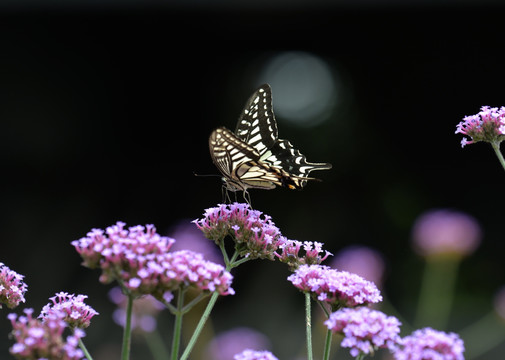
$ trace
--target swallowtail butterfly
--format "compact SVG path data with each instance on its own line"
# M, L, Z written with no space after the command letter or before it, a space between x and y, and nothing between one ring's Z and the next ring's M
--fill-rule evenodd
M231 192L242 191L245 199L248 189L272 189L279 185L291 189L300 189L304 187L308 180L318 180L309 176L310 171L331 169L331 163L313 163L307 162L305 157L286 140L279 139L277 125L273 111L271 89L268 84L264 84L252 94L240 116L236 129L234 133L224 127L219 127L212 132L209 139L210 154L214 163L223 176L224 187Z

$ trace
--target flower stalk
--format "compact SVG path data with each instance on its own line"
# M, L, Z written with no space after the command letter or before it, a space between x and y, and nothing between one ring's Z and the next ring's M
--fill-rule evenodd
M309 292L305 292L305 308L306 330L306 334L307 356L307 360L312 360L313 358L312 343L312 332L311 311L311 296Z
M503 156L503 155L500 150L500 141L492 141L491 144L492 147L503 169L505 170L505 159Z
M132 294L128 293L127 296L126 319L123 335L122 352L121 360L129 360L131 343L131 322L133 306L133 298Z

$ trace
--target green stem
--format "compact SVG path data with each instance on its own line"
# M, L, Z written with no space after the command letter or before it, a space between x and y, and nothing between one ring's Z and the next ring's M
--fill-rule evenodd
M180 359L183 360L187 359L195 344L206 322L207 321L219 295L219 292L214 292L211 297L208 304L189 342L185 350Z
M332 343L332 331L329 329L328 328L326 335L325 343L323 360L329 360L330 356L330 352Z
M362 352L360 352L358 356L357 355L356 360L363 360L365 358L366 354Z
M92 358L83 342L81 338L80 337L78 341L80 349L82 350L85 355L86 359L91 360L92 360Z
M133 304L133 297L131 294L127 294L126 322L123 334L122 353L121 360L129 360L130 353L131 339L131 323Z
M190 311L193 306L194 306L203 299L209 295L207 294L201 293L194 298L180 310L182 314L184 314Z
M428 325L434 328L442 330L446 328L453 300L455 282L460 261L456 258L445 258L443 259L427 259L422 282L421 289L415 323L416 327L426 326Z
M311 360L313 359L312 348L312 344L311 311L311 297L309 292L305 292L305 307L306 317L305 315L306 321L306 332L307 354L307 360Z
M169 358L169 354L164 344L163 340L158 331L154 331L149 333L143 333L147 344L155 360L164 360Z
M230 268L233 268L238 266L250 260L250 258L243 258L237 261L233 262L230 263Z
M500 150L500 142L496 141L497 142L491 142L491 145L500 163L504 169L505 171L505 160Z
M184 291L181 289L178 290L177 309L175 316L174 329L172 343L172 347L171 360L177 360L179 352L180 342L181 336L182 322L183 314L181 310L183 306L184 298Z
M501 320L493 310L479 320L471 325L459 331L460 337L464 340L466 349L465 354L465 359L474 359L480 357L481 355L494 348L505 340L505 325L502 319Z

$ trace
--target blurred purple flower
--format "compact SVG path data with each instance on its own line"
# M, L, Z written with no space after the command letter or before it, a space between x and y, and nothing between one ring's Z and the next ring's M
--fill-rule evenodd
M394 352L394 359L399 360L464 360L463 351L464 353L464 344L457 334L453 333L447 333L429 328L424 328L416 331L402 339L402 346Z
M460 133L471 137L471 141L464 137L461 142L462 148L466 145L481 141L492 142L500 142L504 139L505 129L505 107L496 107L482 106L481 110L477 115L465 116L461 122L457 126L456 134Z
M341 333L344 337L340 345L347 348L351 348L350 353L353 357L357 357L360 353L365 354L373 353L380 348L386 348L393 352L401 338L399 336L401 322L393 316L388 316L381 312L364 307L357 308L343 308L331 314L328 320L325 321L325 325L334 332Z
M242 352L234 356L234 360L278 360L271 352L267 351L257 351L249 349L247 349Z
M132 330L136 331L151 332L155 330L157 326L157 322L156 318L159 313L167 307L150 295L147 295L137 299L133 302L133 306L131 318L131 324ZM126 314L127 298L121 291L120 287L115 287L110 290L108 295L110 300L119 307L114 311L112 316L114 321L120 326L124 327L126 322Z
M230 236L236 244L236 248L241 256L253 259L260 258L266 258L272 260L275 258L275 252L286 240L282 235L269 216L260 211L251 209L248 204L240 203L235 203L231 204L221 204L216 207L206 209L203 218L194 220L195 225L202 231L205 237L216 242L219 246L226 236Z
M342 270L354 273L376 284L379 288L381 287L384 273L385 265L383 257L381 253L371 248L364 246L350 246L343 249L335 255L331 262L331 267L340 270Z
M375 303L382 301L382 296L374 283L370 282L355 274L344 271L338 271L327 266L319 265L301 265L293 274L288 277L288 281L292 282L295 287L304 292L311 292L320 301L330 304L332 308L347 307L351 307Z
M200 230L189 220L181 220L168 232L171 237L178 240L173 245L171 249L172 251L183 250L189 250L203 254L206 259L215 263L224 264L222 255L218 248L206 238Z
M49 298L53 302L44 306L38 318L42 320L42 322L46 322L46 319L50 318L51 314L55 312L60 312L65 314L64 321L72 328L87 328L90 324L91 319L99 313L91 307L83 302L88 297L85 295L79 295L69 294L65 292L56 293L56 296Z
M208 344L206 353L210 360L234 360L234 356L245 349L268 349L270 346L270 341L265 335L252 329L245 327L238 327L219 334Z
M45 318L43 322L32 317L33 309L24 309L25 316L18 316L12 313L7 316L11 322L13 328L12 335L16 342L10 349L10 352L15 358L24 360L35 359L81 360L84 356L82 350L78 348L78 343L79 339L85 336L84 331L78 328L74 330L73 334L63 340L63 333L67 325L63 320L66 315L64 313L56 311L52 312Z
M0 262L0 309L2 308L2 304L4 304L11 309L17 307L21 302L24 303L25 301L24 295L27 290L27 286L23 280L24 276L17 273L6 266Z
M476 219L466 213L445 209L439 210L431 210L421 215L414 224L412 232L412 236L414 247L419 254L427 257L450 256L462 257L469 255L474 252L479 245L481 240L481 229Z

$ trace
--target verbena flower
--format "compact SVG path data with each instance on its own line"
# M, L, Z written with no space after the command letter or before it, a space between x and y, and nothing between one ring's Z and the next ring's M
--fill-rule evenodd
M360 353L367 354L375 352L380 348L388 348L391 352L395 350L400 339L399 335L401 322L393 316L388 316L381 312L364 307L357 308L347 308L341 309L331 314L328 320L325 321L325 325L334 332L341 333L344 337L340 345L343 347L350 348L350 354L354 357L358 356Z
M324 255L322 254L323 250L322 248L323 244L318 242L313 242L307 241L303 242L295 240L287 240L279 246L280 253L275 253L281 262L287 263L292 271L293 271L301 265L308 265L319 264L332 254L326 250L324 251ZM299 252L303 249L302 253Z
M160 302L150 295L146 295L134 301L131 316L131 327L133 331L148 332L153 332L157 326L157 316L162 310L166 309L165 305ZM119 307L114 310L112 317L114 321L119 325L124 327L126 323L126 315L127 297L122 292L121 287L114 287L108 292L109 299Z
M119 222L114 226L107 228L106 236L102 230L94 229L86 237L72 243L84 259L84 265L92 268L98 266L102 269L101 282L106 283L116 280L134 296L151 295L161 301L169 301L173 298L171 292L182 287L190 287L209 292L218 291L222 296L235 293L231 287L232 276L220 265L205 260L202 255L188 250L169 252L171 246L176 240L156 234L154 226L150 225L132 227L128 230L124 229L124 223Z
M251 209L248 204L238 203L231 204L221 204L216 207L206 209L204 217L193 221L200 230L204 233L205 237L214 241L220 246L226 236L230 236L236 244L236 248L239 252L239 255L248 257L252 259L261 258L274 259L274 253L280 245L287 241L281 234L279 230L268 215L264 215L261 211Z
M446 209L432 210L421 215L416 221L412 230L412 238L416 251L422 255L428 257L441 257L439 256L459 257L466 256L474 252L480 243L481 237L481 230L479 225L475 218L465 213Z
M38 318L42 320L42 322L46 322L46 319L50 319L52 314L56 312L65 314L64 321L72 328L87 328L90 324L91 319L99 313L91 307L83 302L88 297L85 295L79 295L69 294L65 292L61 292L50 298L52 302L44 306Z
M152 225L130 227L128 230L124 228L126 224L118 221L115 225L108 227L105 231L100 229L92 229L85 237L71 243L84 260L83 265L92 268L100 267L103 271L101 281L106 283L111 281L116 278L120 279L124 276L125 268L129 267L134 268L137 262L149 258L167 253L175 241L174 239L161 236L156 233L156 228Z
M481 141L492 142L500 142L504 139L505 129L505 107L495 107L483 106L478 114L464 117L462 121L457 125L456 134L459 133L469 136L471 140L464 137L461 142L462 148L466 145Z
M21 302L24 303L25 301L24 295L27 290L27 286L23 280L24 276L17 273L2 263L0 261L0 309L2 308L2 304L4 304L11 309L17 307Z
M210 360L233 360L235 355L244 349L267 349L271 346L269 339L263 334L253 329L245 327L238 327L218 334L207 346L205 353L207 358Z
M18 316L12 313L7 316L11 322L13 329L12 334L16 342L9 350L12 355L17 359L30 360L50 359L67 360L78 360L84 357L82 350L78 348L78 343L80 338L84 337L84 331L80 329L75 329L72 335L63 338L63 332L67 326L64 320L65 314L56 311L49 314L43 322L32 317L33 309L24 309L25 316Z
M330 264L332 268L338 269L354 273L377 285L380 289L385 269L385 265L383 257L378 251L366 246L350 246L339 251L332 260Z
M333 308L358 306L382 301L382 297L376 286L372 283L355 274L344 271L338 271L327 266L319 265L301 265L293 274L288 277L288 281L291 281L295 287L304 292L310 292L320 301L330 304Z
M271 352L267 351L257 351L249 349L247 349L242 352L234 356L234 360L278 360Z
M453 333L447 333L429 328L425 328L414 331L410 336L402 338L402 346L393 353L396 360L463 360L464 344L457 334Z

